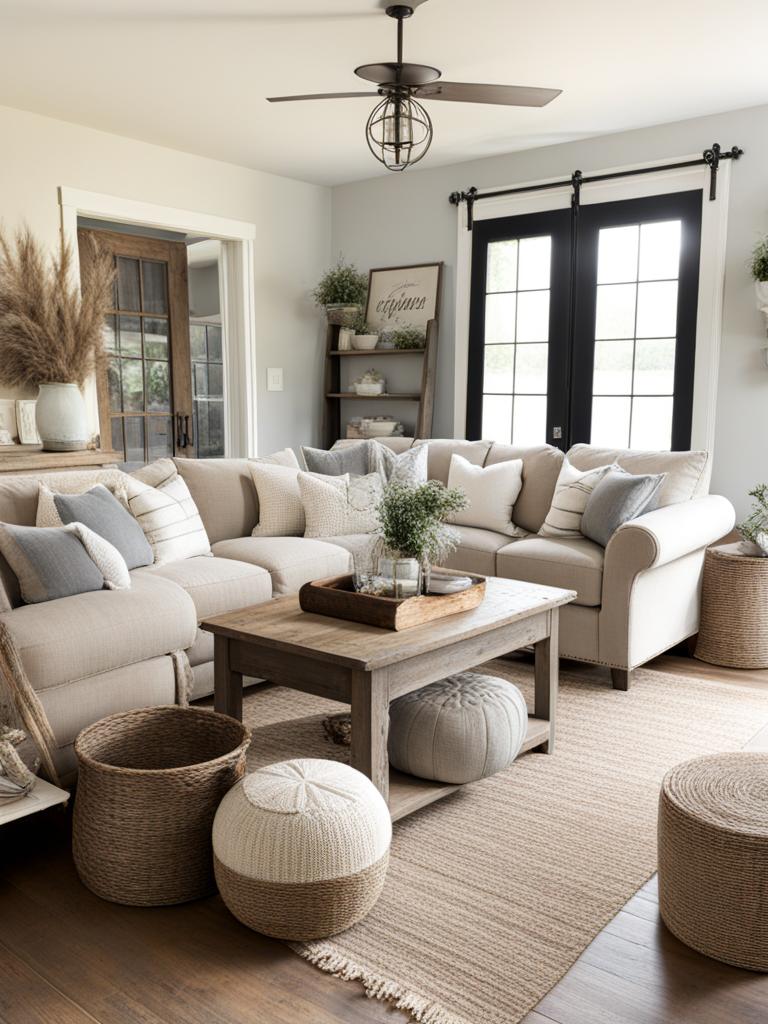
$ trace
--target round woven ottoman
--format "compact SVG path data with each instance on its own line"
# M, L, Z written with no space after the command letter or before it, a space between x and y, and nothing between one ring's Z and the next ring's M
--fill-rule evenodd
M235 917L250 928L277 938L300 941L327 937L349 928L369 912L381 893L386 875L392 831L389 809L382 796L366 776L345 764L319 759L298 759L271 765L248 775L224 797L213 823L214 868L223 901Z
M662 918L671 932L684 943L702 953L729 964L758 971L768 971L768 753L731 753L698 758L684 763L671 770L663 780L659 808L659 901Z
M498 678L470 672L453 675L396 699L390 706L389 760L394 767L411 775L447 783L462 784L489 776L507 767L514 761L526 736L528 719L525 701L517 686Z
M694 657L707 663L738 668L768 668L768 558L741 554L739 543L713 547L706 551L702 586L701 619Z

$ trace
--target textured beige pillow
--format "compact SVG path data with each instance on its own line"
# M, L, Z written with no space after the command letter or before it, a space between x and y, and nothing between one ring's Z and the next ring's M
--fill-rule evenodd
M302 471L297 478L304 509L306 523L304 537L322 538L372 533L378 528L378 518L376 510L383 497L383 480L378 472L360 476L319 477Z
M252 461L249 466L259 503L259 521L252 531L252 536L302 536L305 528L305 514L298 483L299 467Z
M561 469L555 488L550 509L539 531L540 536L567 538L577 538L581 536L581 521L588 500L594 488L612 467L607 465L582 472L573 467L566 457Z
M156 565L201 555L211 555L210 542L196 505L184 480L180 477L172 460L162 459L126 477L126 493L129 509L141 526L154 552ZM157 481L153 487L144 480Z
M513 537L522 537L527 534L512 522L513 507L522 487L522 459L509 460L485 468L472 464L460 455L452 454L448 478L448 487L462 489L468 500L468 506L452 518L454 525L462 525L491 530Z

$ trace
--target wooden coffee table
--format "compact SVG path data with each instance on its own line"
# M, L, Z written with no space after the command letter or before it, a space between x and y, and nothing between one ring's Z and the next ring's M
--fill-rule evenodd
M535 702L522 752L537 749L551 754L554 748L558 668L558 608L576 598L575 592L489 576L485 600L477 608L399 632L303 612L295 595L208 619L200 627L215 635L215 710L242 719L242 675L261 677L277 684L349 704L352 718L351 764L370 778L387 800L394 821L454 791L460 787L418 779L389 769L387 749L389 701L456 672L468 670L491 659L533 644L535 652Z

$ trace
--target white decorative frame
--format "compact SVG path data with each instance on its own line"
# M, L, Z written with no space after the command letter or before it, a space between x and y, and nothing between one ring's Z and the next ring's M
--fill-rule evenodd
M701 250L697 320L691 447L712 451L714 447L718 376L722 331L723 296L731 161L721 161L718 172L716 201L709 201L710 171L707 165L675 169L582 185L581 204L586 205L698 189L702 190ZM467 204L459 204L457 221L457 260L455 305L454 438L464 438L466 430L467 384L472 235L467 229ZM474 220L513 216L570 207L572 189L566 186L545 191L498 197L477 202L474 207ZM633 166L586 171L585 176L637 169ZM558 177L538 182L520 183L520 187L562 180ZM645 168L668 163L672 158L642 164ZM697 159L700 154L679 157L683 161Z
M19 444L40 444L41 440L38 433L36 423L36 400L16 400L15 406L16 410L16 420L18 432Z
M0 429L8 431L12 439L16 439L18 434L16 415L16 404L14 399L0 399Z
M77 217L82 216L196 234L222 240L219 276L222 311L224 369L225 452L226 456L245 457L257 455L256 360L254 255L255 224L202 213L167 207L61 186L59 192L63 238L73 247L75 273L79 276L77 237ZM86 383L84 392L91 428L95 434L99 429L98 405L95 379Z

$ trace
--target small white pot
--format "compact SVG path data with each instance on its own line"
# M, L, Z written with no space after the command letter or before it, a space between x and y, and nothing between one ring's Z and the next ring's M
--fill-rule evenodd
M366 334L362 335L354 334L351 340L352 348L356 350L371 350L375 349L378 342L378 334Z
M43 449L49 451L77 451L86 449L89 437L85 404L79 386L73 383L49 383L40 385L35 410L37 427L42 443Z

